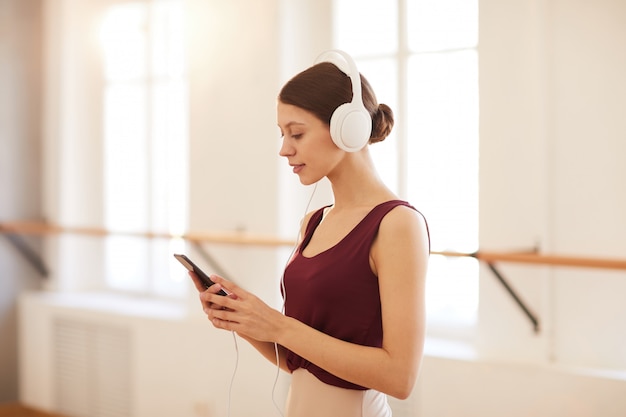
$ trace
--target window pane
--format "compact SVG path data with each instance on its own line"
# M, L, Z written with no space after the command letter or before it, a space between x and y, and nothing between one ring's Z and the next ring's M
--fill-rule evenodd
M186 208L188 181L186 162L188 151L187 138L187 95L185 85L181 80L173 80L168 83L163 82L155 85L152 94L152 152L153 156L152 165L152 229L180 234L186 231Z
M471 252L477 249L478 211L478 106L477 59L475 51L463 51L453 53L416 55L409 60L409 112L410 117L408 151L409 156L407 188L412 200L422 208L431 225L433 250L452 249Z
M409 49L417 52L464 48L471 48L476 46L478 41L478 5L477 0L409 0L407 6L407 21Z
M464 326L471 325L476 322L478 309L478 260L471 258L453 258L436 255L431 255L429 264L428 278L426 282L426 293L428 317L431 324L451 326Z
M334 2L335 41L338 47L353 55L374 55L395 53L397 49L397 1L363 0L339 0Z
M477 56L474 50L450 53L415 55L409 61L409 112L410 116L408 151L409 160L407 185L410 198L423 212L428 220L431 233L433 251L449 250L474 253L478 248L478 105ZM478 303L478 266L476 260L431 256L427 285L427 308L431 323L444 323L455 326L473 324L476 319Z
M131 3L130 4L120 5L111 8L104 18L100 32L100 37L105 58L104 67L105 78L120 80L138 78L146 75L147 63L147 34L146 30L147 24L147 8L145 4Z
M147 2L124 4L111 7L105 18L101 32L106 78L104 112L105 226L114 231L159 232L182 234L187 228L187 191L188 187L187 164L188 147L186 67L184 57L184 27L182 2L178 0L163 0L156 2ZM109 288L142 293L170 296L182 296L187 288L184 271L172 269L172 253L184 251L184 243L179 239L155 239L115 236L107 239L105 255L106 284Z
M183 253L187 252L187 245L182 239L164 240L154 240L151 245L152 263L153 267L151 271L150 280L150 288L148 289L152 294L169 297L180 297L184 296L188 287L187 284L190 279L186 271L173 256L174 253Z
M184 46L184 21L183 10L178 1L161 1L153 3L152 28L152 72L157 76L183 76L185 71Z
M156 84L153 91L152 148L153 155L152 172L153 191L152 196L152 230L165 231L174 234L183 234L187 229L186 201L188 201L188 178L186 165L187 155L187 96L185 84L179 79L167 83L163 82ZM187 288L186 283L189 278L171 254L175 253L186 252L185 242L180 239L167 240L163 239L151 242L152 265L150 293L163 296L183 296Z
M150 266L149 259L149 248L144 238L135 237L111 236L106 239L105 254L105 273L107 286L112 289L136 292L144 292L147 286Z
M104 117L105 131L104 142L105 154L105 226L118 230L127 230L144 231L148 229L146 213L148 209L149 202L147 198L149 194L148 186L146 153L148 148L146 134L146 98L144 89L141 85L123 84L109 86L105 93L105 113Z

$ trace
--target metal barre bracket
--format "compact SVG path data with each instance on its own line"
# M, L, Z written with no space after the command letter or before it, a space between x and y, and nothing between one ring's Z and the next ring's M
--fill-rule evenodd
M37 270L42 277L46 277L50 274L43 260L39 254L32 248L28 244L20 235L5 233L4 236L12 245L28 262L31 266Z
M522 310L526 316L531 322L533 326L534 333L537 334L540 332L540 327L539 320L536 315L532 312L526 304L495 266L492 262L486 262L486 264L493 273L498 280L504 287L517 304Z

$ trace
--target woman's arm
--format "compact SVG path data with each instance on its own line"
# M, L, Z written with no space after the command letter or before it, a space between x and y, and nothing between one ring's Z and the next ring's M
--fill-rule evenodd
M238 335L247 341L263 356L272 363L276 365L276 349L278 349L278 353L280 366L280 369L290 373L291 372L288 368L286 362L286 353L285 349L281 346L272 342L265 342L259 341L242 334Z
M317 365L342 378L363 386L373 388L399 398L406 398L411 392L417 377L423 351L425 324L425 281L429 252L428 236L424 219L411 208L399 207L390 212L382 221L377 239L371 251L372 268L379 278L383 325L383 348L374 348L350 344L324 335L293 320L279 338L281 343Z
M273 342L264 341L260 341L246 335L247 334L237 334L252 345L258 352L272 363L276 364L277 349L281 369L290 373L286 363L286 350L281 346ZM222 306L215 306L211 303L204 300L207 297L202 297L203 292L215 294L219 292L222 286L214 285L207 290L192 271L190 275L196 287L201 295L200 297L203 309L207 314L210 309L220 309ZM299 245L304 235L305 229L311 216L315 212L308 212L301 222L297 245ZM291 256L295 255L296 246ZM217 279L216 274L211 277Z
M257 341L276 342L342 379L381 391L398 398L406 398L411 392L417 376L422 356L425 324L424 300L425 284L429 247L425 221L418 213L408 207L396 207L381 222L378 236L371 250L371 264L379 279L383 324L383 348L374 348L350 343L331 337L277 311L270 308L252 294L248 293L216 276L216 282L236 294L237 300L211 295L205 300L224 306L223 310L210 309L207 314L216 327L235 331Z

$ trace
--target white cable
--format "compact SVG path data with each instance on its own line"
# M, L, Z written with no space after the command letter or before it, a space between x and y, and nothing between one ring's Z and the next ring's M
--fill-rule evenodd
M302 227L302 223L308 212L314 195L317 189L318 183L317 181L310 196L304 211L296 239L296 243L293 248L287 260L281 276L281 285L283 300L281 310L283 314L285 313L286 297L286 292L284 280L284 272L295 253L300 243ZM276 357L276 374L272 390L272 401L277 411L281 417L285 417L275 399L275 392L280 372L280 359L278 345L275 341L274 346Z
M229 386L227 416L230 417L231 407L231 401L234 382L238 366L239 358L239 351L235 332L231 331L233 337L236 354L235 364ZM276 357L276 374L272 390L272 401L277 411L281 417L285 417L281 410L275 399L275 392L280 372L280 359L278 345L275 341L274 345ZM295 245L290 254L283 270L288 266L288 263L294 255L300 241L301 235L302 223L299 227ZM284 272L281 278L281 286L283 297L283 301L281 311L284 315L285 310L286 294L284 280ZM302 219L306 216L315 193L316 192L318 183L316 183L307 204Z
M239 358L239 353L237 341L236 336L234 331L231 331L233 337L236 354L235 364L233 372L231 378L229 387L228 398L228 403L227 416L230 417L231 405L231 400L234 381L238 366Z
M274 381L272 391L272 402L278 413L281 417L285 417L281 410L280 407L276 401L275 396L275 392L280 372L280 359L279 355L278 344L274 343L275 352L276 356L276 362L277 364L275 380Z
M301 221L296 239L296 243L291 252L283 269L283 273L281 276L281 286L283 297L283 301L281 311L283 313L285 312L286 294L286 290L284 280L284 271L288 265L289 261L291 260L295 253L295 252L299 245L301 237L302 229L302 223L308 212L312 201L317 189L319 182L316 182L313 190L310 196L301 219Z

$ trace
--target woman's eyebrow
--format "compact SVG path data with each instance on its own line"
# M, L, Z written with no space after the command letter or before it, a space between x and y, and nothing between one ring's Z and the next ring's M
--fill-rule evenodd
M283 127L288 128L294 125L305 125L305 123L303 122L294 121L290 121ZM280 125L279 126L280 128Z

